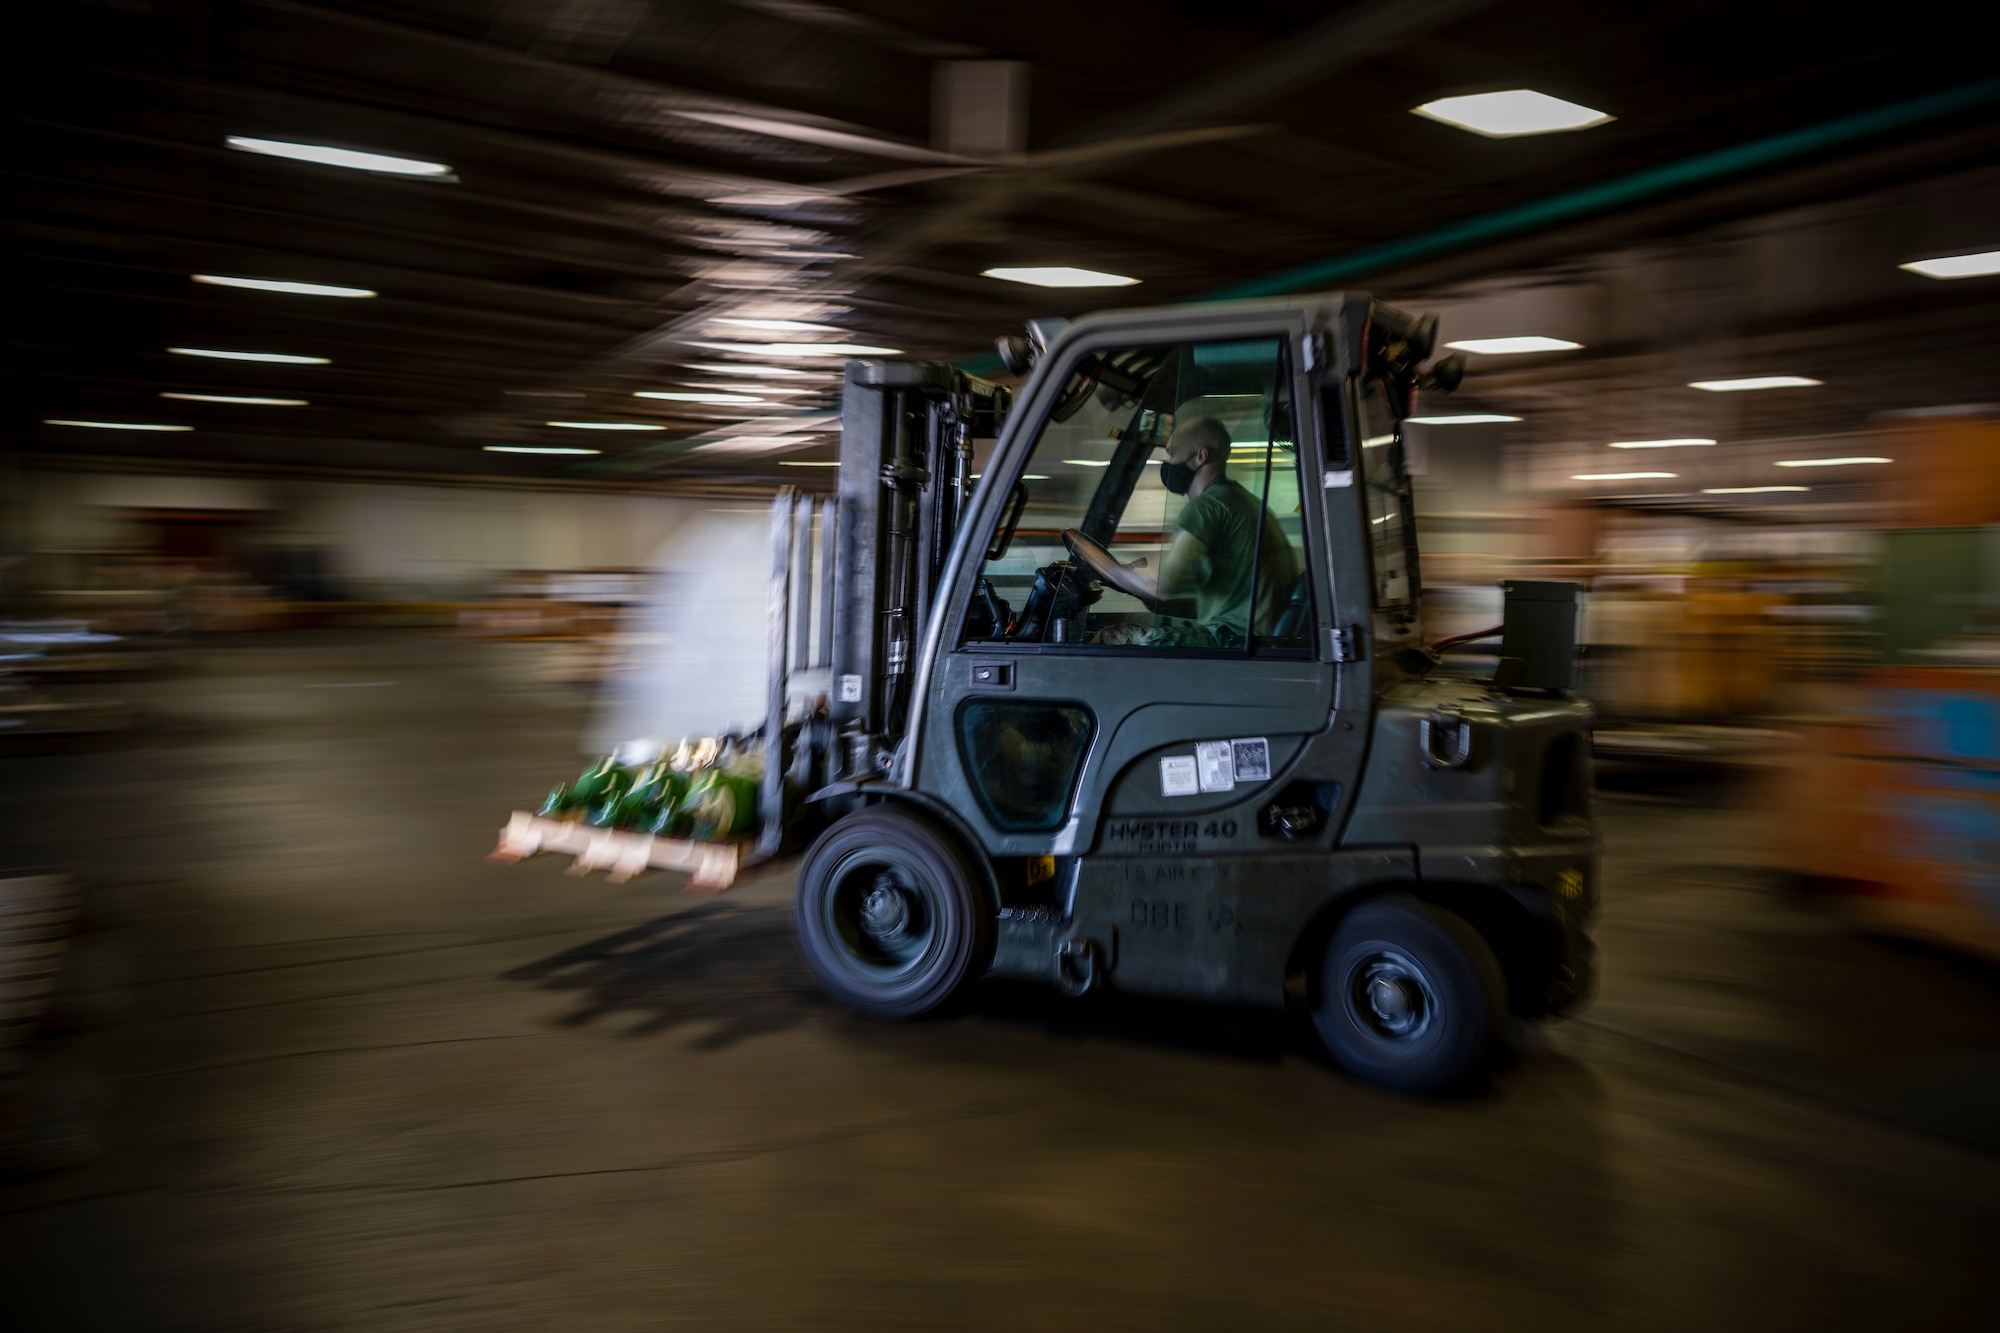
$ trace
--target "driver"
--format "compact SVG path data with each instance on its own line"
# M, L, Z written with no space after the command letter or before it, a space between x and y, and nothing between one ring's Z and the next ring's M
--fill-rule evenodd
M1093 576L1157 609L1165 601L1193 599L1193 626L1111 626L1097 636L1098 642L1238 646L1252 623L1257 634L1270 634L1301 571L1295 551L1259 497L1226 475L1231 438L1218 418L1205 416L1183 423L1169 437L1159 475L1168 491L1189 497L1173 524L1178 529L1161 558L1158 574L1117 560L1102 545L1075 529L1065 530L1064 541Z

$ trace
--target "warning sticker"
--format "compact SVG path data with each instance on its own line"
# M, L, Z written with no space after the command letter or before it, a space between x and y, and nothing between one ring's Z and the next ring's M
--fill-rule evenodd
M1196 760L1199 771L1200 790L1204 792L1227 791L1233 789L1236 782L1231 742L1226 741L1198 742L1196 748Z
M1160 760L1161 787L1163 796L1196 795L1200 789L1197 777L1196 757L1187 755L1165 756Z
M862 677L858 674L843 674L838 679L838 700L844 703L862 701L863 685Z
M1271 774L1268 740L1262 737L1235 739L1230 742L1235 780L1239 782L1254 782L1269 781Z

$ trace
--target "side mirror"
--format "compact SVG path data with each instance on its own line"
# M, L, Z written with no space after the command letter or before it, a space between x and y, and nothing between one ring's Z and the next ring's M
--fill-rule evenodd
M1018 377L1026 376L1057 335L1068 326L1069 321L1060 318L1045 317L1026 321L1025 334L1003 336L996 341L1002 363L1009 373Z
M1015 334L1001 336L996 341L997 350L1004 368L1013 376L1025 377L1032 368L1040 349L1025 335Z

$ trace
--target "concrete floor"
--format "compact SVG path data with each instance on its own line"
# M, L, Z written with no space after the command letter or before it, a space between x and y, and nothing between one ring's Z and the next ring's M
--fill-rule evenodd
M819 997L789 941L787 864L712 902L680 895L675 876L618 885L568 878L551 859L505 868L482 861L504 816L574 767L586 697L532 680L533 645L474 645L416 633L274 637L213 649L194 674L124 687L155 719L136 746L0 760L10 862L63 862L92 888L94 930L77 941L56 1033L39 1044L29 1099L45 1126L83 1126L102 1147L94 1161L0 1187L0 1316L9 1328L255 1329L1060 1328L1776 1328L1989 1326L2000 1177L2000 981L1982 968L1852 934L1813 915L1742 864L1754 816L1713 787L1630 781L1602 801L1609 842L1602 998L1583 1019L1522 1033L1522 1054L1482 1096L1428 1103L1373 1090L1328 1069L1301 1025L1273 1016L991 986L964 1017L897 1027L851 1018Z

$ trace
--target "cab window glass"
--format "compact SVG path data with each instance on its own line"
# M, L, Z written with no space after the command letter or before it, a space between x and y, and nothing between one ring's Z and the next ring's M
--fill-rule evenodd
M1022 503L1010 542L982 567L968 637L989 641L1052 643L1110 649L1226 652L1303 650L1311 634L1293 406L1285 342L1274 338L1117 349L1086 355L1073 366L1018 479Z
M1082 704L1051 704L1040 700L968 699L959 710L956 728L961 757L978 801L995 828L1010 832L1049 831L1062 825L1094 726L1091 713Z

